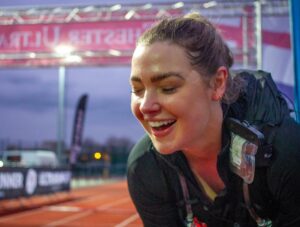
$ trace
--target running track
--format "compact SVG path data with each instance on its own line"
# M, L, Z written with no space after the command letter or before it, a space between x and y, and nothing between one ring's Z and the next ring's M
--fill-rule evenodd
M44 206L40 208L25 211L0 217L0 227L52 227L56 226L65 227L117 227L134 227L143 226L141 221L137 213L129 196L126 182L123 180L117 182L100 185L87 188L75 189L70 192L72 200L61 203Z

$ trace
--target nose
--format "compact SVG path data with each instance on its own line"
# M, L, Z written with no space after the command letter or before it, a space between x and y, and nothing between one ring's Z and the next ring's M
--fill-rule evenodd
M160 106L159 101L156 95L152 92L150 92L146 91L140 103L140 111L144 114L153 114L157 113L160 109Z

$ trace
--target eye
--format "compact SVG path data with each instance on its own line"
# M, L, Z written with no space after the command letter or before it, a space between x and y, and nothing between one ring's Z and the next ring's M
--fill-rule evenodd
M142 94L145 88L142 84L143 83L133 81L130 85L131 89L131 93L136 95L139 96Z
M176 91L176 87L164 87L166 88L162 88L162 92L166 94L171 94L175 92Z
M142 88L136 89L138 88L132 88L131 93L135 94L135 95L139 96L143 94L144 89Z

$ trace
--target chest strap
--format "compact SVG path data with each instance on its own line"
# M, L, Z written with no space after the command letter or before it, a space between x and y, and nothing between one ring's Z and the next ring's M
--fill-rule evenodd
M186 209L186 223L187 227L191 227L193 223L193 217L194 217L191 204L190 199L189 193L187 185L186 180L182 173L180 172L178 172L179 179L183 193L184 200Z
M168 166L175 170L179 178L179 180L183 195L183 201L181 201L179 205L184 205L186 210L186 216L184 221L186 226L187 227L193 227L193 221L194 215L193 213L191 204L193 203L190 198L189 191L187 185L186 179L181 171L174 165L167 160L163 155L157 154Z
M259 227L272 227L272 221L268 219L263 219L259 217L253 208L251 204L250 196L249 191L249 185L245 182L243 182L243 193L246 206L251 216L256 222L258 226Z

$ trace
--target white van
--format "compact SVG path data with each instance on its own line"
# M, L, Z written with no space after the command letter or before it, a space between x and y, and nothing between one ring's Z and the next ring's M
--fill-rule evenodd
M2 152L2 157L3 167L57 167L58 165L58 160L55 152L54 151L46 150L8 150Z

